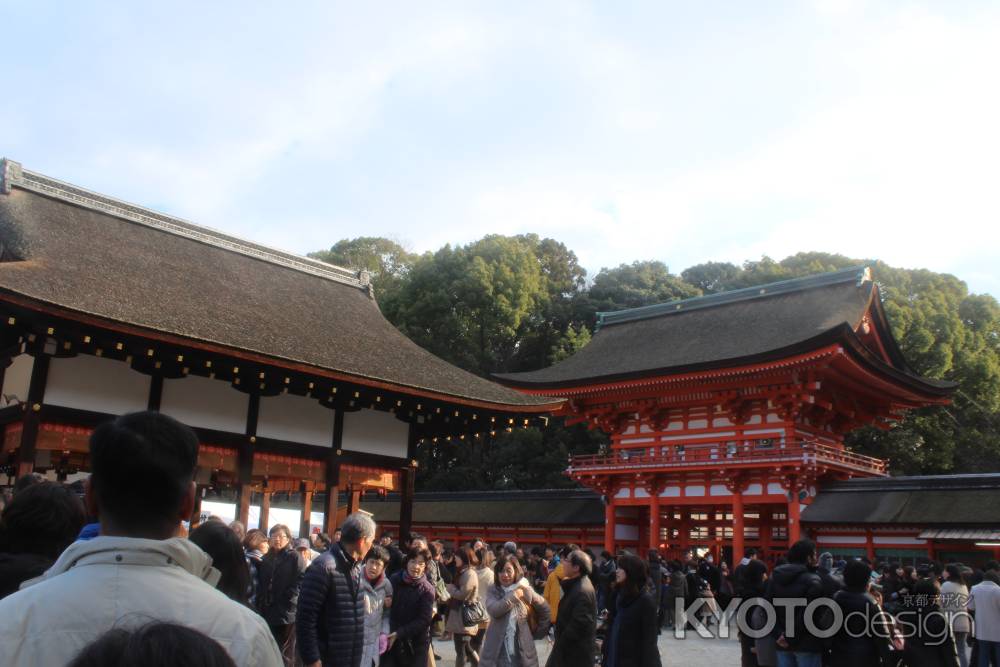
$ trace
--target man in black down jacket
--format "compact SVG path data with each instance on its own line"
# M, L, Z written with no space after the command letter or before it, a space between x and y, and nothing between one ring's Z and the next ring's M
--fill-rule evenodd
M563 596L559 604L555 632L555 641L549 657L545 667L588 667L594 664L596 643L596 594L589 577L593 567L588 556L580 550L574 550L562 562L564 577L561 582Z
M768 586L767 597L776 605L776 624L772 634L776 637L779 651L794 654L794 659L786 663L779 656L779 664L791 664L806 667L819 667L825 647L825 640L810 633L805 624L805 609L808 603L823 596L822 580L816 573L817 557L815 544L806 538L793 544L787 554L788 563L775 568ZM793 625L786 628L787 608L781 604L781 599L802 601L794 606ZM824 628L828 622L821 612L825 609L821 606L814 616L815 627Z
M364 597L360 590L360 579L363 559L374 543L376 526L368 513L357 512L348 516L341 528L341 540L335 543L309 566L303 579L299 597L297 624L298 649L306 667L359 667L362 658L364 634Z
M867 564L858 560L852 560L845 566L844 575L845 588L833 596L846 621L832 640L831 667L879 667L888 650L889 624L891 622L868 594L871 570Z
M281 523L270 528L270 549L258 567L259 589L257 600L258 611L268 624L287 664L293 664L295 656L295 634L296 610L302 577L306 566L304 559L292 546L290 529Z

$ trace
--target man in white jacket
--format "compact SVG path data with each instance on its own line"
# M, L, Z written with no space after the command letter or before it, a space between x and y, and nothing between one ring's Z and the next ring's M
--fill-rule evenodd
M280 667L282 659L266 623L257 614L214 589L220 575L207 554L186 539L175 537L182 519L191 515L194 502L198 441L191 429L157 412L127 414L96 429L90 440L91 475L86 494L88 510L100 518L101 535L88 542L77 542L66 549L50 570L0 602L0 666L65 665L87 645L112 628L133 628L153 622L172 622L197 629L221 643L238 665Z
M997 664L1000 659L1000 586L998 582L1000 578L996 570L988 569L982 582L972 587L967 604L968 609L975 612L974 635L979 646L978 655L978 666L983 667L990 664Z

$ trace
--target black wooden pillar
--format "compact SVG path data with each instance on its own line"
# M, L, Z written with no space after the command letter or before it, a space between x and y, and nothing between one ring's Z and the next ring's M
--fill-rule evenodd
M40 412L44 396L50 362L50 357L42 353L34 357L27 398L25 405L26 410L17 461L18 465L18 478L33 472L36 453L37 438L40 426Z
M260 397L256 394L250 394L248 405L245 439L240 442L237 451L237 518L248 530L249 512L253 487L252 480L253 458L253 445L256 440L256 434L259 411Z
M400 476L401 487L400 492L399 543L409 539L409 535L412 529L413 501L415 483L416 463L416 452L420 436L418 423L412 422L409 424L407 448L408 466L401 471Z
M340 470L339 455L342 448L344 421L345 415L343 409L336 409L332 443L332 450L326 461L326 499L324 509L324 532L332 538L334 532L338 525L339 498L340 486Z

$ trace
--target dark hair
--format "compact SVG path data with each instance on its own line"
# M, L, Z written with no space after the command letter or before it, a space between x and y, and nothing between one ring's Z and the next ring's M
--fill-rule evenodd
M384 565L389 563L391 559L389 552L383 547L379 545L373 545L366 555L364 559L365 562L372 560L380 560Z
M948 572L949 580L959 584L963 584L966 583L960 566L954 563L950 563L945 566L945 570Z
M140 535L173 534L180 519L179 513L192 483L197 462L198 439L191 429L172 418L157 412L146 411L127 414L97 427L90 438L91 489L97 502L102 519L110 519L122 530Z
M632 554L625 554L618 559L618 568L625 572L625 580L622 585L624 591L634 594L640 592L645 585L648 575L648 567L647 562Z
M853 592L864 592L870 580L872 570L867 564L859 560L852 560L845 565L843 572L843 578L847 589Z
M936 579L932 578L920 579L914 586L913 590L914 600L917 607L928 607L937 604L940 593L940 587Z
M463 546L456 550L455 555L461 558L464 567L469 568L476 568L479 564L480 560L475 551L471 547Z
M268 540L267 536L263 530L257 529L255 528L248 531L243 541L243 545L247 551L259 550L260 546Z
M24 475L17 479L13 487L13 493L15 496L19 493L34 485L42 483L45 479L40 473L32 472Z
M321 543L324 545L324 549L329 547L332 543L331 537L325 532L321 532L315 535L315 541L317 544Z
M404 567L411 561L422 557L426 563L431 561L431 555L429 550L421 548L410 548L404 557Z
M744 556L751 559L758 554L758 550L754 547L750 547L745 549Z
M815 543L807 539L801 539L792 545L787 552L787 558L789 563L804 564L816 553L816 547Z
M40 482L31 485L16 494L0 515L0 552L19 553L30 553L56 559L64 549L76 539L85 521L85 512L81 500L68 489L60 484L49 482Z
M108 665L123 667L175 667L180 664L189 667L236 667L235 663L223 647L212 638L192 628L170 623L153 623L133 631L118 628L109 630L88 645L69 663L68 667L104 667Z
M189 540L198 546L212 558L212 565L222 574L215 588L231 599L246 605L250 578L247 562L241 543L235 533L224 524L210 521L197 526L189 535Z
M518 558L512 554L505 554L496 560L494 567L494 584L499 589L504 587L500 581L500 575L506 564L510 563L514 569L516 581L522 578L524 574L523 568Z
M566 557L569 562L580 569L583 576L589 576L592 572L592 564L589 557L583 552L577 549L570 552Z
M270 528L268 534L272 537L275 533L280 531L283 532L289 541L290 543L293 538L292 534L288 526L283 524L276 524Z

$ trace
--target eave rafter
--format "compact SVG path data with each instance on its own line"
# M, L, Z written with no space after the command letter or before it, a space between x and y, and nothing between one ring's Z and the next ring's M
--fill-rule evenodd
M508 410L495 405L465 403L460 399L433 395L383 383L305 368L231 350L132 331L117 330L29 309L0 301L0 355L5 360L23 352L33 356L72 357L81 354L122 361L139 373L169 379L197 376L227 382L236 390L264 397L290 394L313 399L322 407L348 412L371 409L390 413L402 421L414 424L420 441L493 437L501 432L547 424L549 418L534 411L522 412L513 406Z

